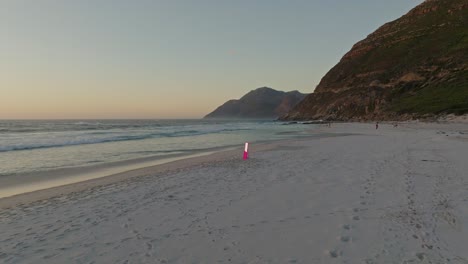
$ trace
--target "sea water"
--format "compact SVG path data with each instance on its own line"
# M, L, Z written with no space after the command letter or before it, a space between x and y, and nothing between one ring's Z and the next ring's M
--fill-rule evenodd
M181 156L233 146L238 146L242 147L244 142L256 142L288 138L304 135L306 130L312 127L299 124L287 125L281 122L258 120L159 120L52 120L17 121L0 121L0 179L5 176L9 178L26 174L39 177L47 177L45 172L71 168L82 168L148 158L162 158L176 155Z

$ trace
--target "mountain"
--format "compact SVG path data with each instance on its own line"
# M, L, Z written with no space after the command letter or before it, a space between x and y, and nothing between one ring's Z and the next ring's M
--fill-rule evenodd
M298 103L305 98L306 95L296 91L287 92L279 91L266 87L262 87L251 91L238 100L230 100L225 103L209 114L204 118L277 118L287 113Z
M308 96L282 119L296 120L305 119L362 120L382 120L419 118L451 113L458 114L468 113L468 0L427 0L402 17L381 27L365 39L355 44L336 66L325 75L313 93Z

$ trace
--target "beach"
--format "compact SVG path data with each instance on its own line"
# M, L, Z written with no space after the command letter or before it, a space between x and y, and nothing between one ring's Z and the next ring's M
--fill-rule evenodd
M342 123L316 129L322 136L280 140L267 143L252 144L248 160L242 160L243 145L229 150L134 170L96 179L0 199L0 262L7 263L468 263L468 176L468 123L424 123L410 122L394 127L390 124L380 124L378 131L373 123Z

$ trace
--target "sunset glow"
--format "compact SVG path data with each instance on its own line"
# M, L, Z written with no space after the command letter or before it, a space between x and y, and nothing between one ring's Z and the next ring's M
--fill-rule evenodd
M280 90L298 90L305 93L311 93L322 77L354 43L386 21L396 18L421 1L375 1L365 0L349 2L325 1L209 1L51 1L6 0L0 4L0 119L131 118L200 118L227 100L237 98L256 87L267 86Z

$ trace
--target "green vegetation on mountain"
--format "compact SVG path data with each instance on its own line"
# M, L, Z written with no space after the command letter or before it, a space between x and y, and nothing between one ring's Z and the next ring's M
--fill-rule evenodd
M468 113L468 71L464 71L454 76L453 79L446 82L418 89L414 89L411 93L405 93L403 88L394 92L395 100L391 103L390 109L398 113L440 114L447 113L453 113L459 115ZM403 94L400 96L396 96L399 92Z

